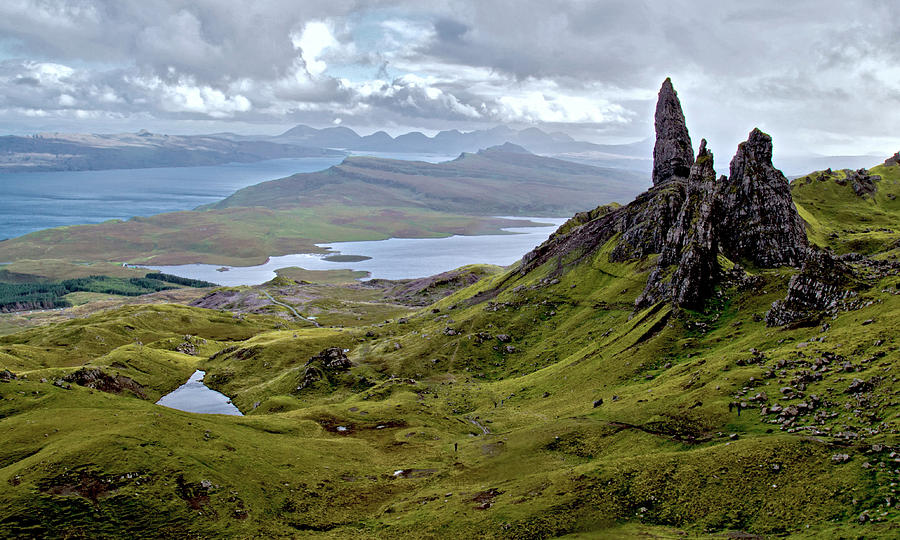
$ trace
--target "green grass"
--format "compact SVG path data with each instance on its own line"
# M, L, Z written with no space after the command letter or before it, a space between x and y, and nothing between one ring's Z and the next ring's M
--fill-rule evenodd
M369 273L365 271L357 271L345 269L331 270L308 270L297 267L288 267L275 270L278 276L287 278L295 281L322 284L340 284L351 283L363 278L368 277Z
M866 254L896 250L900 234L900 167L879 165L870 169L870 174L881 176L881 180L875 182L877 190L873 196L857 196L850 185L841 185L835 181L846 176L845 171L836 171L830 176L819 171L792 181L792 195L799 211L808 224L808 234L812 242L820 246L830 246L839 254L854 252Z
M176 536L381 538L718 537L743 534L804 538L896 538L900 529L900 514L896 509L900 360L900 297L895 276L878 277L856 262L860 290L851 307L810 328L769 328L762 318L773 302L784 297L793 269L751 270L755 280L744 288L720 287L702 311L675 311L665 305L631 312L646 280L647 262L609 263L615 237L594 253L570 254L572 265L550 261L528 273L482 268L481 280L416 311L387 302L390 292L352 285L319 284L299 287L278 279L265 287L278 300L318 314L322 329L273 315L256 315L172 305L128 306L0 338L0 364L21 377L0 387L0 529L33 536L117 536L152 531ZM847 252L873 223L896 231L892 170L885 172L874 201L850 199L827 183L795 183L794 197L809 222L812 241ZM153 406L152 399L180 385L193 369L205 369L207 384L231 396L247 417L196 415ZM148 399L52 385L52 381L85 365L131 378L146 388ZM329 346L347 349L352 368L297 391L309 359ZM816 410L783 424L761 408L811 403L816 395ZM235 289L235 310L258 299L258 289ZM889 240L864 243L876 257L892 258ZM871 385L861 394L848 391L855 378ZM728 406L735 401L749 403L740 415ZM765 391L767 404L751 400ZM831 231L859 231L832 238ZM196 355L183 354L188 340Z

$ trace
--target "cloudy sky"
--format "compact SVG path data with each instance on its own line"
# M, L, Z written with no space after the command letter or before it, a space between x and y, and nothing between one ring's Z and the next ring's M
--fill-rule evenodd
M661 81L670 75L681 97L693 138L707 137L717 153L727 156L755 125L771 133L784 153L889 154L900 148L900 7L892 0L661 1L449 0L438 2L319 0L1 0L0 5L0 132L13 133L48 131L122 132L143 128L170 133L229 131L275 134L297 123L350 126L365 134L380 128L394 134L410 130L477 129L501 124L564 131L582 139L604 142L630 142L651 136L654 101Z

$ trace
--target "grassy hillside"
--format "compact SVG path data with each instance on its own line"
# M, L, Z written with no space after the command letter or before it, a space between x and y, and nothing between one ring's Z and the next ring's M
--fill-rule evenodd
M818 245L831 247L839 254L854 252L865 254L882 253L896 257L900 246L900 167L879 165L868 170L868 176L880 178L869 182L854 180L858 172L848 170L830 171L818 171L792 181L792 194L799 211L808 224L808 233L811 241ZM866 185L874 187L874 191L869 193Z
M784 536L803 538L895 538L900 532L900 514L897 510L900 330L900 286L896 274L862 260L847 262L856 274L856 294L807 326L767 327L763 317L774 301L784 298L793 269L750 270L745 277L725 280L701 311L675 310L664 303L633 313L653 259L610 263L616 239L530 270L480 271L480 280L416 311L390 306L387 290L317 284L321 329L294 318L226 311L249 305L263 290L239 291L232 306L205 299L218 309L178 306L132 306L0 338L0 365L16 376L0 388L0 530L36 536L141 535L372 538L470 538ZM871 200L830 181L795 181L794 196L814 243L840 251L864 251L879 259L896 260L896 170L884 171ZM207 370L207 383L230 396L245 417L188 414L152 405L153 399L182 383L194 369ZM122 378L115 394L64 381L83 365L138 383L141 396ZM263 289L281 302L313 309L300 298L308 290L277 280ZM325 362L321 353L332 348L345 352L350 364ZM563 226L572 232L602 211ZM419 283L402 295L430 287Z

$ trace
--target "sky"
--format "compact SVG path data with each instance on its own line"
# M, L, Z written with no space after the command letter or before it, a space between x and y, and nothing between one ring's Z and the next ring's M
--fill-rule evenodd
M578 139L604 143L632 142L652 136L655 99L661 82L670 76L681 99L695 146L706 136L713 151L728 156L755 126L772 134L776 149L786 154L890 155L900 147L900 7L894 0L690 0L351 1L347 0L3 0L0 4L0 134L44 132L122 132L143 129L165 133L233 132L275 134L299 123L320 127L344 125L364 134L382 129L394 135L412 130L483 129L502 124L565 132Z

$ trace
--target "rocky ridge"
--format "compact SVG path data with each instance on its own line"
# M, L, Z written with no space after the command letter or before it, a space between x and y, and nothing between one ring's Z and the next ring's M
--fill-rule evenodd
M644 290L635 303L636 311L665 300L678 307L699 308L712 292L721 272L718 260L719 253L733 261L758 267L799 266L806 258L809 248L804 223L792 201L788 179L772 164L772 141L770 136L755 128L740 146L730 164L730 175L716 179L713 156L703 139L696 161L691 152L691 141L680 104L670 80L666 79L661 87L656 112L656 144L654 150L653 187L624 207L608 208L586 223L584 215L575 217L546 242L524 257L519 270L524 273L556 257L561 269L567 264L573 264L596 251L614 237L619 236L608 257L611 262L633 261L658 254Z

